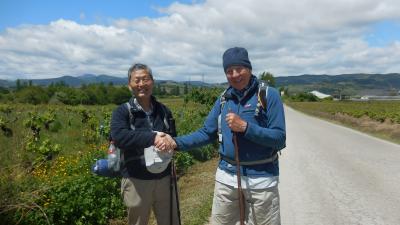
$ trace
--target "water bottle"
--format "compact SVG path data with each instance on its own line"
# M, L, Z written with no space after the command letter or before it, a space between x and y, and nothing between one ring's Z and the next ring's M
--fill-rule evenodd
M115 170L116 165L118 160L117 155L117 150L114 144L114 141L111 141L109 146L108 153L107 162L108 160L108 169L113 170Z

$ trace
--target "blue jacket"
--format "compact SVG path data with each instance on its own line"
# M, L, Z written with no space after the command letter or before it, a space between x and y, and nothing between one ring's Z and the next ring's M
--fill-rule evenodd
M268 158L279 150L285 147L286 136L284 111L280 96L276 89L269 86L267 96L267 110L263 110L258 117L255 117L255 111L257 107L258 82L256 77L252 76L248 86L241 92L230 87L225 91L226 101L221 113L221 128L223 139L219 149L221 155L234 161L235 156L233 143L232 139L233 135L225 120L226 114L230 111L234 112L247 122L247 127L244 133L237 133L237 138L240 162L254 161ZM176 140L179 150L185 150L201 146L212 142L217 139L218 125L218 117L221 111L220 98L218 98L208 115L202 128L188 135L177 137ZM279 176L279 170L278 159L273 162L259 165L241 166L242 175L247 176ZM234 175L236 167L221 159L218 167Z

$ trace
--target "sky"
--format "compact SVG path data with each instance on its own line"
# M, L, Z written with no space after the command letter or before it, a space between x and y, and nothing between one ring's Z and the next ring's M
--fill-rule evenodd
M204 0L200 1L188 0L177 1L165 0L151 0L147 1L133 0L71 0L65 1L35 0L0 0L0 79L29 79L52 78L66 75L75 76L86 74L104 74L121 77L127 76L127 71L133 63L146 63L152 68L156 80L222 82L227 81L222 67L222 55L227 48L238 46L248 49L254 75L267 71L277 76L292 76L304 74L393 73L400 73L400 1L394 0L279 0Z

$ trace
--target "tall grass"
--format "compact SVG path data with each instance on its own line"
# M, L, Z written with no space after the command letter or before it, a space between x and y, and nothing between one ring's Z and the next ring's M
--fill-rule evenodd
M96 159L104 157L107 147L106 135L101 136L98 131L99 125L107 122L105 115L111 113L116 105L97 106L31 105L23 104L15 105L0 105L0 117L4 126L12 131L12 135L5 136L0 129L0 194L0 218L1 224L107 224L125 220L125 209L119 195L119 179L113 179L97 177L90 173L90 168ZM213 173L204 177L208 181L196 179L184 180L202 173L195 170L189 170L180 168L181 173L187 171L181 179L182 190L182 214L191 216L184 218L185 224L201 224L208 218L213 181ZM201 104L191 103L185 104L183 99L161 99L172 110L177 122L178 134L185 134L201 126L207 113L207 108ZM61 146L59 152L43 158L39 152L27 151L26 145L32 138L32 130L24 125L30 112L35 112L40 116L52 110L56 113L56 120L50 124L48 131L40 124L40 139L49 139L52 144ZM213 157L215 150L211 147L206 147L205 153L195 154L182 153L183 167L189 167L196 159L204 161ZM84 122L83 110L88 112L94 119ZM198 187L209 181L210 188L202 189ZM193 189L186 186L192 184Z

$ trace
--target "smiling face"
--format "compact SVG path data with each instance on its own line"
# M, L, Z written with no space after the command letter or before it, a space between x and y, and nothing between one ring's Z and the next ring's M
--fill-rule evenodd
M251 77L251 71L250 69L243 66L231 66L227 68L226 73L227 79L230 85L234 88L240 91L241 90L242 90L249 84Z
M150 75L147 70L141 69L140 70L136 70L131 73L130 81L129 82L128 87L133 93L138 100L150 100L152 93L154 82L154 81Z

